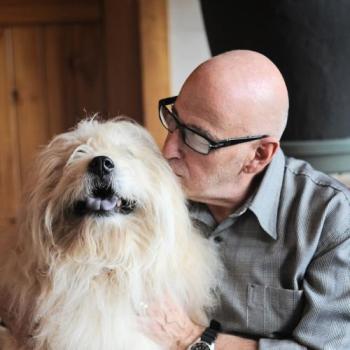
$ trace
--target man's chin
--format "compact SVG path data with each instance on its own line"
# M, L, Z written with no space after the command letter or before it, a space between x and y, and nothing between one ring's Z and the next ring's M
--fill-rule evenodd
M192 200L194 200L191 198L197 197L191 190L186 183L185 178L183 178L179 177L179 180L180 178L182 188L185 194L187 199Z
M205 190L200 190L196 188L191 187L190 185L186 183L185 179L181 179L181 182L182 188L185 194L187 199L191 201L205 203L204 196Z

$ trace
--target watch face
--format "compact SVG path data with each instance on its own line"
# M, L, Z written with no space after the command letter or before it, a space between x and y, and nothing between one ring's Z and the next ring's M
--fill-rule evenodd
M191 346L190 350L210 350L211 348L209 344L205 342L201 342L203 341L196 343Z

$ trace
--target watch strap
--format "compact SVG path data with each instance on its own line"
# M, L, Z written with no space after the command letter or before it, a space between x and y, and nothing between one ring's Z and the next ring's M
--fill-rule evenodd
M207 327L201 336L200 340L210 344L214 343L217 337L218 333L221 329L221 326L219 322L215 320L211 320L209 327Z

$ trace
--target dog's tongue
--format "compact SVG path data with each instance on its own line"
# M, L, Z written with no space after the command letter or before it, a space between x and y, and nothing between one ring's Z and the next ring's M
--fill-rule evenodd
M114 196L110 198L106 198L102 199L97 197L88 197L86 203L87 208L90 210L94 211L98 211L102 210L107 211L114 209L117 203L117 198L118 197Z

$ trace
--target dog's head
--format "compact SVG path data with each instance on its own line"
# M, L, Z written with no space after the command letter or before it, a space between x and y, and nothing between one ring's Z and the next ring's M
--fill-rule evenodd
M31 238L36 246L49 246L72 251L88 249L90 253L118 255L117 249L122 249L120 241L129 242L128 246L149 246L151 240L174 239L179 220L183 221L187 214L181 189L170 168L147 131L139 125L123 119L117 119L112 121L100 122L93 120L82 121L74 130L57 136L51 142L40 154L34 170L29 199L25 204L25 232L31 231ZM172 208L177 208L175 214Z

